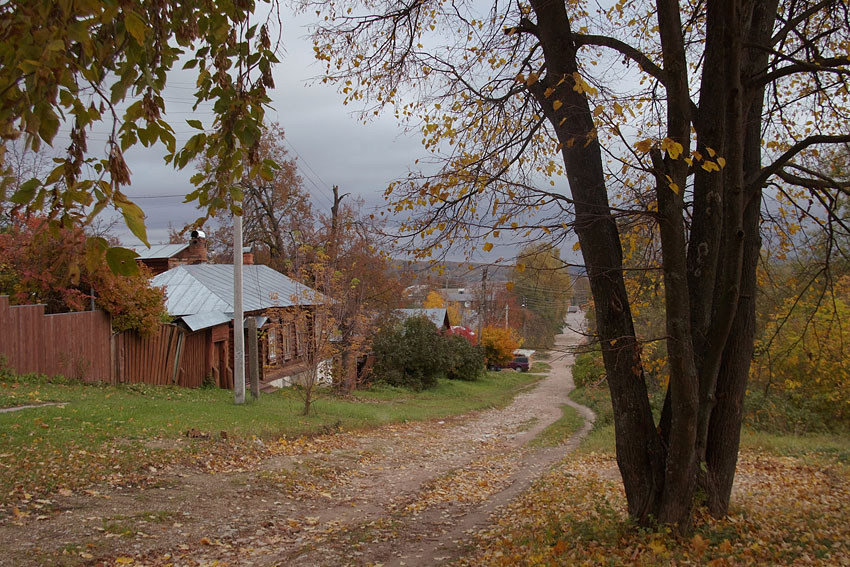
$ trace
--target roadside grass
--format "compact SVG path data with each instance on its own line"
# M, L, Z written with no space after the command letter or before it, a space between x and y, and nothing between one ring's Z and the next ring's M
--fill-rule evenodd
M58 490L81 489L99 481L133 482L134 477L177 460L236 450L253 450L253 439L269 441L379 426L385 424L416 420L440 419L485 408L504 406L521 390L541 377L523 373L489 373L475 382L441 380L437 388L422 392L383 388L357 392L356 396L345 398L326 393L314 402L312 415L302 416L303 403L298 391L287 389L238 406L233 403L232 392L218 389L188 389L137 384L111 386L35 376L4 376L0 382L0 408L58 402L64 404L0 413L0 505L29 500Z
M850 435L833 433L815 433L795 434L782 431L770 431L758 430L745 426L741 433L741 449L769 453L773 455L798 458L836 460L850 464ZM583 441L579 450L588 453L614 453L614 437L613 414L608 389L604 386L578 388L571 393L571 398L578 402L591 408L597 415L593 430Z
M538 448L559 446L565 442L576 432L581 428L584 422L584 418L571 406L565 404L561 406L562 416L556 421L544 429L529 445Z

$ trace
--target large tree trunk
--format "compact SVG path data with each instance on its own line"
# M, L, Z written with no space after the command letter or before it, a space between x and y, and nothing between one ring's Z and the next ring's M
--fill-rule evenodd
M761 245L759 230L761 199L761 186L745 186L745 207L742 226L745 235L739 298L732 330L726 344L716 387L716 405L710 418L705 457L708 471L703 488L707 495L709 510L715 517L727 514L736 467L743 416L743 404L753 352L755 325L756 274ZM769 45L778 8L778 0L747 0L743 9L747 15L745 35L748 48L743 55L742 74L747 82L764 72L768 61ZM747 115L743 153L744 179L753 180L761 168L761 118L765 89L759 88L747 94Z
M640 360L640 348L636 341L631 313L623 276L622 251L618 230L610 211L600 150L587 98L574 88L573 74L578 70L575 51L564 3L532 0L532 6L538 17L538 33L547 62L547 77L531 87L557 132L575 205L577 232L587 267L591 290L596 308L597 326L614 410L617 459L624 484L630 516L645 524L657 515L664 480L663 449L654 425ZM554 88L555 94L550 98L545 95L545 88ZM561 100L562 106L555 110L552 100Z
M745 184L760 167L758 142L762 92L748 92L744 82L764 68L767 50L745 49L745 41L767 43L776 1L759 4L756 0L710 0L707 4L707 44L701 98L696 117L691 115L686 62L677 1L657 0L668 107L668 137L681 144L687 156L693 122L696 128L697 147L706 161L724 162L719 172L695 168L693 217L688 240L682 195L689 173L683 161L653 150L665 286L670 383L660 426L656 429L650 409L623 274L622 251L617 226L610 212L600 151L588 102L570 78L577 72L576 54L564 3L531 0L538 22L535 30L546 59L546 76L528 86L558 135L575 206L576 226L596 307L597 325L614 410L617 457L625 488L630 516L642 524L657 520L688 528L698 482L703 483L712 513L726 512L737 460L744 394L753 346L755 274L759 251L759 188Z

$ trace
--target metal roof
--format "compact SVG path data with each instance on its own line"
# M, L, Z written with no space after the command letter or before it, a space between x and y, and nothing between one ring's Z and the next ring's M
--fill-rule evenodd
M180 318L183 322L191 331L195 331L215 326L221 324L230 322L233 318L233 313L227 314L216 311L211 311L192 315L185 315Z
M447 320L447 310L444 308L414 308L412 309L397 309L396 311L405 319L412 317L417 317L424 316L433 322L438 328L442 328Z
M139 254L138 259L162 259L174 257L189 246L188 242L180 244L170 244L154 245L150 248L144 247L138 247L134 250Z
M198 264L179 266L155 276L152 280L153 286L164 286L166 291L166 308L171 316L195 315L210 312L233 314L233 264ZM248 312L277 306L310 305L322 304L330 301L324 295L302 284L296 282L267 266L261 265L245 265L243 269L243 311Z

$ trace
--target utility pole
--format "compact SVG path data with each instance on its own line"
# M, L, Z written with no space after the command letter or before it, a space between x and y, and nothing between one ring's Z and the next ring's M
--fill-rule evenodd
M486 300L487 302L486 290L487 266L484 266L482 273L482 291L481 300L479 304L478 315L478 331L479 341L481 336L482 322L483 317L486 315Z
M252 398L255 400L259 399L260 392L259 381L259 365L257 327L257 318L252 316L248 318L247 322L248 348L248 371L250 378L250 389Z
M528 312L526 310L526 298L523 296L521 305L523 309L522 313L523 323L523 331L522 336L524 340L526 337L526 332Z
M508 321L509 317L509 305L510 304L506 303L505 308L505 329L507 329L509 325Z
M234 312L233 321L234 343L234 400L237 405L245 403L245 370L243 294L242 286L243 282L242 266L243 262L242 251L243 244L242 231L242 218L240 210L240 214L234 214L234 242L233 246L234 280ZM241 202L236 204L241 210Z

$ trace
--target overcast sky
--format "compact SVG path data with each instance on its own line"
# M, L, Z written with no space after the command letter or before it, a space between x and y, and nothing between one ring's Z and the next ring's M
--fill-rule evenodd
M321 73L322 68L313 62L312 46L303 22L284 19L284 53L274 70L275 88L270 92L271 108L267 109L267 121L280 123L286 134L286 147L297 162L306 189L311 195L315 208L327 213L332 201L331 185L340 185L341 191L364 197L369 207L379 206L383 201L381 194L391 180L406 173L408 165L424 154L418 136L406 136L392 118L379 118L365 125L351 114L354 109L342 105L342 97L327 85L308 86L309 80ZM200 215L192 204L181 204L183 195L190 191L189 177L195 172L191 164L183 171L176 171L162 161L163 149L159 147L149 149L138 147L128 152L126 158L132 173L132 185L127 192L146 212L149 239L151 243L166 241L168 224L180 228ZM183 142L194 132L186 123L186 119L199 119L208 126L213 116L209 111L192 112L193 92L192 76L169 77L169 86L165 94L167 117L177 133L178 143ZM126 244L137 244L126 231L116 230ZM106 138L95 134L92 139L97 143Z
M275 89L270 92L271 106L267 111L267 121L279 123L285 131L287 149L295 160L316 210L328 213L332 200L331 185L339 185L341 192L364 198L367 208L380 208L384 203L382 193L391 181L405 175L416 159L426 157L419 131L407 135L391 115L378 117L365 124L354 115L356 108L344 106L334 87L310 81L322 73L323 67L315 62L306 24L309 20L283 15L284 32L281 61L274 69ZM180 172L163 163L163 149L159 147L148 149L140 147L131 149L125 156L132 173L132 184L126 193L144 209L147 216L148 237L151 244L167 242L169 224L179 229L201 215L193 204L181 203L191 187L189 179L195 171L191 164ZM186 119L199 119L208 127L212 119L211 111L192 111L194 86L192 74L178 73L169 77L169 86L165 94L167 118L175 129L179 145L196 132L186 124ZM492 252L472 259L482 261L491 261L516 254L512 247L496 247ZM136 246L140 244L120 222L114 230L124 245ZM94 134L89 149L97 152L96 142L105 140L107 136ZM578 261L569 246L564 246L563 256ZM463 255L452 254L452 259L463 259Z

